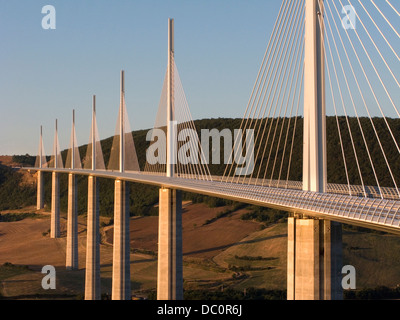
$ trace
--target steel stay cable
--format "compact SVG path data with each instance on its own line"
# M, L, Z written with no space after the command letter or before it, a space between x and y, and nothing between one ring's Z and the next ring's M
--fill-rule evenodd
M263 58L262 63L258 72L257 78L255 83L253 87L251 95L245 111L245 113L241 122L240 129L242 128L246 115L250 106L250 104L253 99L254 92L256 87L258 82L258 86L257 93L260 85L259 78L262 70L266 60L267 54L267 52L269 52L268 56L269 58L270 50L268 49L272 48L271 43L271 39L275 42L276 32L277 27L281 25L283 15L282 12L286 8L288 3L287 1L283 1L281 5L279 13L275 22L275 23L272 34L275 37L270 37L268 45ZM224 171L223 178L225 178L226 173L228 166L227 164ZM253 110L254 100L250 111L249 114L250 115L252 108ZM264 66L264 70L265 72L265 68Z
M270 135L273 123L273 119L275 116L276 108L276 104L275 107L273 117L270 124L266 141L261 158L263 160L264 158ZM275 86L275 88L273 98L271 104L271 108L273 103L272 103L275 99L277 86ZM267 168L264 170L263 181L262 185L264 185L267 169ZM258 181L261 170L261 166L262 162L261 163L258 172L256 181ZM262 135L264 137L267 124L267 122L266 121L263 131ZM282 69L281 70L278 82L278 84L281 78L282 70ZM301 14L296 14L297 18L299 18ZM297 19L297 23L300 23L301 19ZM259 154L259 150L257 150L257 159ZM304 24L301 29L302 31L304 28ZM285 54L285 58L286 60L286 55L287 51ZM267 103L269 104L269 98ZM300 33L301 35L301 30Z
M356 109L352 93L350 89L346 74L344 71L343 65L341 61L340 55L338 51L335 39L333 36L332 29L330 28L332 36L333 37L336 50L341 66L344 77L349 90L350 96L356 116L358 123L363 139L363 140L374 175L381 197L383 197L383 195L372 159L362 126ZM368 110L365 99L360 86L354 70L341 36L339 32L338 27L334 19L333 19L336 30L343 48L353 76L356 84L364 104L365 108ZM333 17L333 13L329 4L329 1L327 1L328 9ZM329 19L328 21L327 19L329 27L330 27ZM338 13L337 9L335 6L337 13Z
M291 91L290 93L286 95L286 87L284 91L284 96L287 96L287 99L285 112L285 116L283 119L279 138L275 154L274 162L271 175L270 182L269 186L271 186L273 175L274 175L276 162L282 135L285 122L290 99L292 95ZM300 38L300 44L299 42L300 50L298 47L296 51L297 51L296 58L293 60L297 62L296 63L295 66L293 70L296 71L301 64L298 58L299 57L299 53L303 51L303 47L304 43L301 39L303 38L299 37ZM300 74L298 71L297 76L296 83L294 92L293 92L293 97L296 92ZM294 78L296 77L292 76L291 79L290 88L292 88ZM291 69L293 64L292 65L293 61L292 59L291 65L289 69ZM303 28L300 34L302 34L304 30ZM293 108L293 103L292 103L292 107L291 111ZM282 162L284 157L282 155ZM293 101L294 103L294 96L293 98ZM286 82L287 86L288 82ZM294 74L296 74L295 71Z
M283 55L281 54L279 58L278 67L280 66L278 81L276 81L276 77L279 70L276 70L272 84L272 86L267 85L270 88L268 97L264 109L261 119L264 120L263 132L261 136L260 145L257 151L256 160L257 161L261 146L264 139L264 134L269 121L270 115L272 108L272 104L270 101L272 90L274 87L274 97L275 97L278 84L282 75L283 65L282 61ZM257 137L256 135L255 145L257 144L262 124L260 121L260 125L257 131ZM265 118L266 109L269 104L270 106L267 118ZM262 102L262 106L264 104L267 91L265 91ZM285 38L284 42L286 43L289 34L285 32ZM297 14L295 19L297 20L295 25L298 26L299 19ZM286 57L287 55L288 46L283 46L286 48L284 56ZM291 28L290 34L290 38L292 37L294 28ZM296 6L295 14L297 13L299 6ZM262 166L262 160L259 166L259 172ZM291 19L291 26L293 23L293 19ZM280 47L282 47L283 42L281 42ZM257 176L256 183L259 181ZM254 171L251 175L253 178ZM275 109L276 111L276 106ZM268 142L268 137L267 140Z
M268 72L263 82L263 86L259 96L256 108L258 111L258 107L260 100L260 96L264 96L263 100L260 107L263 105L266 93L270 87L269 85L272 75L269 78L267 86L265 88L266 79L268 78L269 72L271 65L275 65L273 70L276 70L275 67L280 65L280 61L277 65L276 63L277 57L276 53L277 51L277 46L274 46L273 59L268 59ZM286 42L287 36L287 32L289 24L285 22L290 19L292 15L289 14L284 17L284 27L279 30L278 40L282 34L286 36L285 40L279 41L278 52L279 53L281 49L284 42ZM231 164L228 176L230 176L235 163L231 160ZM247 129L248 118L244 127L243 132ZM237 136L234 143L234 147L238 143L238 138ZM233 159L235 159L237 154L239 151L238 149L234 154ZM275 82L277 70L275 71L274 80ZM252 118L251 123L254 119L255 111ZM293 6L293 2L290 0L291 6ZM234 176L232 176L231 182L233 182ZM256 138L255 144L258 142ZM241 151L243 154L243 146ZM274 38L277 37L275 33ZM290 9L293 7L288 8Z

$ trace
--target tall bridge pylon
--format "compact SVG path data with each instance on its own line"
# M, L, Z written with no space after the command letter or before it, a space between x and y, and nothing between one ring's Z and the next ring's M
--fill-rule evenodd
M158 242L158 264L157 287L157 298L160 300L183 300L183 294L182 228L182 198L180 190L165 188L160 188L159 193L159 219ZM172 179L175 175L175 167L176 149L177 143L176 139L175 115L174 61L174 19L168 19L168 56L167 79L167 151L166 176Z
M334 222L309 217L300 213L291 215L288 220L288 255L287 278L287 299L292 300L320 300L342 299L341 279L342 249L341 224ZM308 191L322 193L326 192L327 178L326 121L325 94L325 59L324 36L324 0L305 0L305 45L304 68L304 97L303 160L303 190Z

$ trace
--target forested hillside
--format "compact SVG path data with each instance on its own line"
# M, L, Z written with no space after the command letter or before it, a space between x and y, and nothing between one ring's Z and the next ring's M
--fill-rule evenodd
M365 185L377 185L377 178L380 185L393 187L393 182L386 163L390 165L393 175L396 179L400 179L400 155L387 128L385 121L381 118L373 119L374 129L369 118L361 118L358 123L357 118L333 117L327 117L327 128L328 182L335 183L347 183L342 150L343 144L348 175L348 179L351 184L361 184L360 172ZM303 118L293 119L270 119L257 122L254 135L259 137L271 135L267 143L265 139L255 144L255 163L254 176L278 178L301 181L302 177L302 136ZM0 203L3 208L11 208L27 204L34 204L36 200L34 188L27 186L21 186L19 173L5 167L0 167ZM131 214L136 215L158 214L152 206L158 202L158 188L152 186L132 184L131 191ZM230 129L232 133L241 126L242 119L226 119L206 119L194 121L200 138L202 129L216 129L220 131L224 129ZM109 216L113 216L113 180L100 179L100 214ZM145 166L146 150L148 146L146 139L147 130L133 131L133 135L141 171ZM83 214L86 210L87 190L87 178L83 176L78 176L78 188L79 196L78 211ZM61 195L61 210L67 210L67 175L61 175L60 191ZM212 175L223 175L225 168L223 153L224 142L221 138L221 164L209 166ZM109 160L113 137L101 141L106 167ZM226 202L201 196L185 194L185 197L197 201L207 201L212 205L222 205ZM45 203L50 207L51 176L46 172L45 177ZM24 166L34 165L35 157L25 156L14 156L13 160ZM386 119L395 137L400 137L400 120ZM87 145L82 145L79 149L82 161L85 157ZM257 152L260 144L265 148L266 152ZM62 156L65 163L67 155L67 150L63 150ZM267 172L263 171L269 158L270 160ZM273 141L274 146L271 153L268 151ZM375 131L380 138L381 144L377 141ZM337 123L339 123L341 139L339 137ZM368 150L365 146L364 140L368 141ZM381 151L385 151L386 160ZM271 130L268 130L272 120ZM359 166L355 160L357 156ZM349 130L353 133L350 137ZM212 146L210 141L210 151Z
M23 181L23 177L21 173L7 166L0 165L0 210L18 209L31 204L35 203L36 195L36 189L31 185L25 184Z

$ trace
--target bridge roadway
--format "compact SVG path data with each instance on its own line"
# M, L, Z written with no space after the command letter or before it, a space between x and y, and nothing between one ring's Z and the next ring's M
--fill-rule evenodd
M319 193L303 191L299 186L302 182L291 182L284 188L273 187L274 183L262 185L249 183L223 182L220 177L212 177L212 180L208 180L179 177L170 178L160 174L141 172L125 172L96 170L49 168L22 168L22 170L49 172L68 173L120 180L157 186L217 197L260 206L269 207L307 216L315 217L393 233L400 234L400 201L389 198L393 197L393 189L389 188L383 189L383 193L388 199L378 198L374 187L367 187L371 189L370 197L352 196L343 193L348 192L348 186L336 184L328 184L328 193ZM361 194L362 187L352 186L351 190L357 194ZM287 183L281 181L282 185Z

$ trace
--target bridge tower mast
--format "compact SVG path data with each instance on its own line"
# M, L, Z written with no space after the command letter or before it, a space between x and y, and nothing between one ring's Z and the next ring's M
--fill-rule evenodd
M69 172L68 177L68 196L67 231L66 258L66 268L69 270L78 270L78 227L77 212L78 208L77 205L78 201L77 186L77 182L75 174ZM75 146L75 110L73 110L72 123L71 148L71 163L70 165L72 170L76 169L75 156L75 148L78 146Z
M288 218L288 250L287 299L292 300L326 300L342 298L341 280L342 254L342 237L341 224L325 220L308 217L300 212ZM304 86L304 117L303 150L303 191L326 193L327 176L325 86L325 59L324 36L324 0L305 0L305 35Z
M114 199L114 229L113 252L113 264L112 287L112 300L131 300L130 263L130 210L130 193L129 182L119 179L115 180ZM121 173L125 172L125 116L125 87L124 72L122 69L121 74L120 107L119 132L119 170Z
M99 221L99 181L96 176L90 175L88 178L88 192L87 227L86 262L85 285L85 300L101 300L100 268L100 244ZM92 140L91 138L92 150L92 170L95 171L96 169L96 96L93 94L92 105L92 125L91 132Z
M37 210L40 210L44 208L44 181L43 172L39 170L38 172L37 170ZM42 126L40 126L40 132L39 153L39 168L43 168L44 163L43 162L43 135Z
M52 171L52 185L51 208L51 217L50 238L60 238L60 205L59 182L59 173ZM62 166L58 162L58 152L59 154L58 145L58 122L56 118L55 126L54 157L54 168L56 169Z
M305 35L304 86L304 130L303 143L304 147L303 152L303 190L317 192L326 192L327 173L326 156L326 119L325 96L325 62L323 10L324 6L323 0L306 0Z
M176 142L174 140L175 132L174 119L175 121L174 106L174 20L169 18L168 23L168 55L167 78L167 156L167 166L166 171L167 177L174 177L175 153L174 151Z
M165 188L160 188L159 193L159 216L158 265L157 288L157 300L183 300L183 275L182 252L182 198L180 190ZM177 138L174 110L174 42L174 19L168 19L168 57L167 86L167 163L166 173L167 177L173 178L176 156Z

